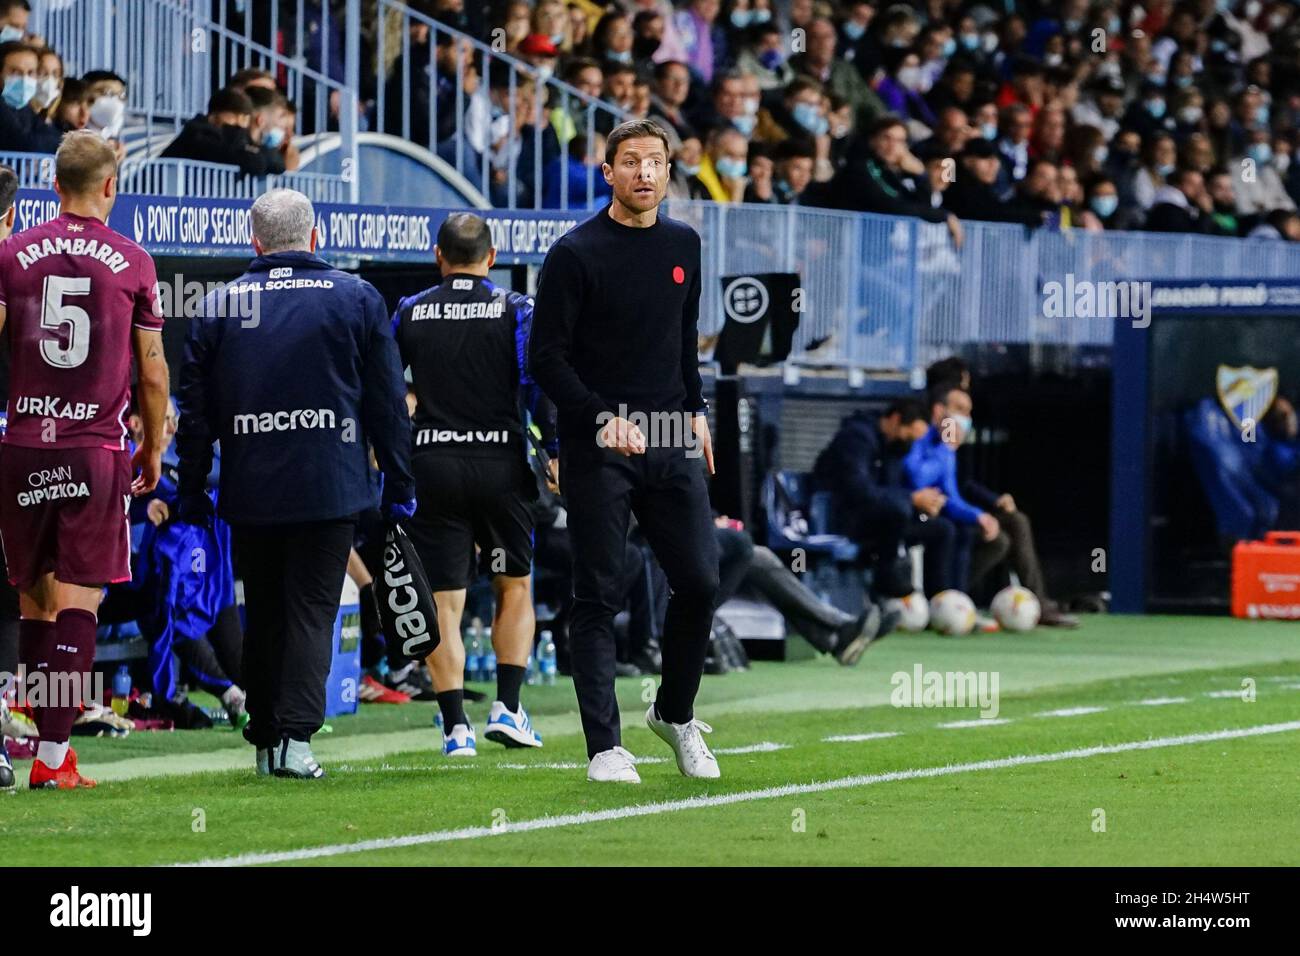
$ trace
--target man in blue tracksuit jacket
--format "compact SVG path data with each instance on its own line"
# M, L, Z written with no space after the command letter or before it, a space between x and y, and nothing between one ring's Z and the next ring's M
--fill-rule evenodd
M384 477L382 508L389 521L409 518L415 509L404 381L383 298L367 281L337 270L315 255L314 209L305 195L281 188L259 197L250 210L255 258L242 278L206 299L201 315L192 320L179 387L180 520L203 523L211 513L211 499L203 492L215 440L222 444L218 512L232 527L247 616L242 667L250 719L243 735L258 748L258 772L304 778L324 776L308 744L324 721L325 681L330 667L332 632L358 513L376 504L369 460L371 447Z
M970 395L954 383L944 383L933 388L930 395L931 427L926 434L912 445L903 462L906 478L911 489L936 488L944 500L940 512L923 524L915 523L904 538L910 544L923 543L927 552L925 591L929 595L951 588L967 591L971 549L977 534L985 542L998 542L1000 529L997 518L964 499L958 487L956 451L972 427ZM1001 551L993 563L1005 555L1006 542L1002 541Z

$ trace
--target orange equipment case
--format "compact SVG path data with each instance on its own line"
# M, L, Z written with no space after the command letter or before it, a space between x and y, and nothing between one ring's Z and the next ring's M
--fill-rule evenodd
M1276 531L1267 533L1263 541L1239 541L1233 549L1231 584L1231 611L1234 617L1253 618L1300 619L1300 531Z

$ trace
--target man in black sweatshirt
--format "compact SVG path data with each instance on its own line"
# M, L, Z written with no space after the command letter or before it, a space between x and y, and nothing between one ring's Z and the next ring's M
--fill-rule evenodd
M700 289L700 238L688 225L657 215L669 180L668 135L652 121L630 121L610 132L602 171L615 196L608 206L561 238L549 252L539 279L529 351L529 372L558 409L561 489L567 503L574 564L574 603L570 626L571 661L590 761L589 780L639 783L632 757L622 746L614 683L616 654L612 619L622 604L624 546L632 513L668 577L671 593L664 629L662 679L657 699L645 715L650 728L673 748L680 771L689 777L719 777L718 764L700 734L710 729L693 718L693 704L701 679L718 585L718 555L704 469L713 472L713 455L697 359L697 325Z

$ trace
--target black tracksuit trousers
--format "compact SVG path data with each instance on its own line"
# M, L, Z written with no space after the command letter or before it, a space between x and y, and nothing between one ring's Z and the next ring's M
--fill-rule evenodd
M561 447L560 481L567 508L573 558L574 603L570 624L571 665L589 757L621 743L619 711L615 693L616 644L612 621L627 597L624 558L630 515L635 513L640 529L667 577L670 593L662 643L662 677L656 701L660 717L678 724L692 720L694 700L700 685L719 584L718 551L702 458L689 458L683 448L649 448L644 454L627 457L592 444L564 442Z
M332 659L332 635L356 523L354 518L295 524L233 527L232 531L239 570L244 585L246 621L241 669L250 720L244 731L245 739L262 749L278 745L283 737L306 741L322 727L325 714L325 685Z

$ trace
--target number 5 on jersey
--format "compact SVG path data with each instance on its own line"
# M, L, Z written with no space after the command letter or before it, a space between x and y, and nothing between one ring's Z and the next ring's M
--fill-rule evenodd
M78 305L65 301L66 297L89 296L91 279L87 277L46 276L43 284L41 328L55 331L56 336L40 341L40 353L45 362L57 368L75 368L86 362L90 347L90 318L87 312ZM65 335L67 346L62 345Z

